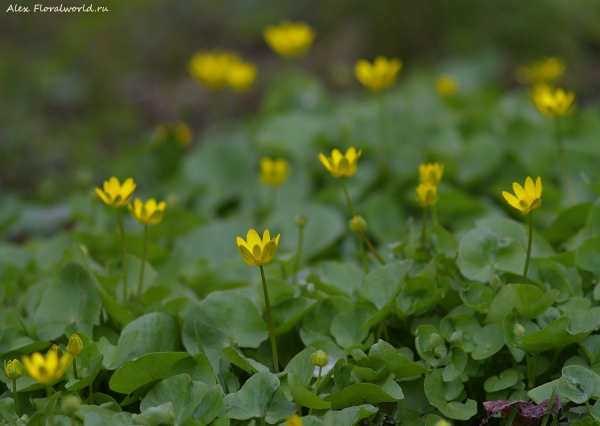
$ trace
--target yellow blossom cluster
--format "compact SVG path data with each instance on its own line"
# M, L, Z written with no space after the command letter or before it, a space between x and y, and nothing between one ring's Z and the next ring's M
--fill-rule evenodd
M419 166L419 184L416 190L417 201L421 207L424 207L434 205L438 200L437 188L442 177L444 166L436 162L437 163L424 163Z
M253 63L243 61L238 54L234 52L216 50L212 52L205 51L196 53L190 60L188 65L188 69L192 77L202 82L211 89L217 90L229 87L233 88L236 92L243 92L249 89L256 77L257 69Z

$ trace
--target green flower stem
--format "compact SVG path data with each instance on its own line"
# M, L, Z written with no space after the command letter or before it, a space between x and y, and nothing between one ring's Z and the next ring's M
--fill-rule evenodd
M525 267L523 275L523 283L526 283L527 279L528 270L530 261L530 256L532 244L533 229L532 214L533 211L529 211L529 235L526 259Z
M275 373L279 373L279 368L277 352L276 342L273 325L271 309L269 300L268 293L266 278L264 272L263 266L259 265L260 269L263 286L267 317L268 324L272 351L273 363Z
M514 404L510 415L507 421L505 426L511 426L515 417L517 413L518 408L517 404Z
M15 411L19 419L21 417L21 413L18 401L17 391L16 380L17 379L13 380L12 388L13 396Z
M576 202L576 198L573 186L570 177L567 163L566 156L564 149L563 134L561 120L560 116L556 116L555 119L556 136L558 148L558 152L563 174L563 177L565 180L571 201L574 205Z
M71 426L75 426L74 414L73 416L73 413L70 417L70 420Z
M427 253L426 235L427 217L427 211L426 207L423 207L423 222L421 239L422 241L423 250Z
M361 233L364 240L366 244L373 253L378 260L382 265L385 265L386 263L382 256L380 255L372 243L369 239L364 231L361 232Z
M349 207L352 217L356 216L355 210L350 198L347 188L345 178L346 177L342 176L341 179L342 184L347 203Z
M437 211L436 206L434 203L431 207L431 211L432 215L433 223L434 226L438 226L439 224L437 216Z
M89 396L88 401L89 405L93 405L93 390L92 383L90 383L89 388Z
M143 244L142 259L141 268L138 286L137 297L139 303L141 301L142 293L142 286L143 282L145 265L146 261L147 246L148 230L148 225L144 225Z
M73 367L73 373L74 379L79 380L76 364L76 358L74 358L73 361L72 365Z
M380 136L382 143L381 160L382 158L382 173L384 182L388 184L391 180L389 162L390 155L389 126L388 120L389 116L387 95L385 91L382 91L379 96L379 118Z
M117 209L118 221L121 235L123 251L123 304L125 305L127 303L127 299L128 265L128 258L125 232L123 224L122 215L120 209Z
M553 387L552 393L547 405L546 415L544 417L542 422L542 426L546 426L554 403L556 393L556 389L557 388Z
M304 226L299 226L299 235L297 251L296 256L293 273L292 280L292 282L295 286L296 282L296 277L299 267L300 260L302 248L303 238L303 232Z
M359 235L359 244L361 252L361 256L363 264L364 270L365 270L365 274L369 274L369 270L363 241L362 236Z
M589 402L589 400L586 400L585 403L586 408L589 416L592 418L594 418L594 416L593 416Z
M319 367L319 369L317 379L314 386L314 395L318 396L318 390L319 384L321 377L322 371L322 367ZM313 409L311 407L309 410L308 416L312 415L312 413Z

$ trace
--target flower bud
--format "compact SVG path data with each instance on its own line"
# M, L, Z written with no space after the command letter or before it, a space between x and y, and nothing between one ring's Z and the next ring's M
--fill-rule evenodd
M67 352L74 356L75 357L79 356L83 351L84 348L83 343L81 339L77 334L73 334L69 339L69 341L67 347Z
M286 421L285 426L303 426L303 423L301 417L296 413L290 418Z
M63 351L57 344L53 344L49 351L49 352L52 351L56 352L58 359L60 359L63 355Z
M513 328L513 333L518 337L520 337L524 335L526 331L524 327L521 324L517 323L516 323Z
M502 285L502 283L498 275L494 274L490 280L490 286L495 289L499 289Z
M454 344L455 345L460 345L462 342L463 338L463 334L462 330L458 330L453 333L452 334L450 338L450 343Z
M430 335L429 342L432 347L434 347L439 346L442 342L441 336L439 334L435 333L434 333Z
M326 353L322 350L318 350L311 355L311 359L314 365L322 368L328 364L328 357Z
M308 221L306 217L307 216L301 215L303 214L299 214L295 216L294 220L295 224L299 227L303 227L307 225Z
M4 360L4 371L7 378L11 380L15 380L23 376L24 372L24 369L21 363L16 359L8 361Z
M69 416L71 415L78 410L81 404L81 402L78 396L73 394L74 395L69 395L65 397L62 401L61 406L62 411L67 415Z
M363 217L359 215L355 215L351 221L349 223L350 229L354 232L363 232L367 230L367 223Z
M435 424L435 426L452 426L451 423L444 419L439 419Z

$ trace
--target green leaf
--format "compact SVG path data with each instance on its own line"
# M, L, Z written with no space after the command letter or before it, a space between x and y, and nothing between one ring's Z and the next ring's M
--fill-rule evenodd
M413 262L412 259L408 259L387 264L379 267L370 272L365 278L361 284L359 290L359 296L371 302L379 311L368 319L362 326L369 327L381 321L387 316L394 302L395 297L400 291L404 278L412 266Z
M561 242L566 240L584 227L592 204L591 202L584 202L563 210L550 226L545 231L543 235L548 242L553 243Z
M109 382L109 387L114 391L119 393L128 394L141 386L166 377L166 376L173 364L180 360L189 356L189 354L182 352L166 352L164 353L149 353L134 360L125 362L122 366L115 371Z
M100 352L103 356L103 367L108 370L114 370L123 364L126 360L129 354L133 348L136 342L142 333L141 330L133 330L128 333L121 333L117 346L111 345L104 335L100 338L97 345Z
M314 364L312 362L312 354L317 350L313 347L309 346L294 356L286 366L283 373L296 373L301 381L305 386L309 385L312 379L315 368Z
M174 425L186 424L191 419L194 412L199 405L211 386L201 382L194 382L188 374L181 374L164 379L155 385L147 394L142 401L140 406L142 413L146 410L153 407L159 407L168 402L172 403L172 409L176 417L175 418Z
M444 389L442 377L443 373L441 369L436 369L426 375L425 382L425 392L430 404L436 407L446 417L457 420L468 420L477 414L477 405L476 401L469 399L464 404L456 401L449 402L444 393Z
M397 352L393 346L382 340L380 340L372 346L369 352L369 357L376 357L382 359L386 364L390 372L394 373L396 379L401 379L416 376L428 371L426 368L411 361L403 355Z
M285 300L273 306L272 307L273 325L275 328L275 337L286 333L292 329L300 320L312 310L318 301L301 296L291 299Z
M473 337L477 332L481 330L481 326L475 318L469 315L460 314L458 315L448 315L443 318L440 324L440 331L445 339L453 344L461 347L468 353L474 349Z
M586 271L592 272L596 276L600 275L600 266L598 260L600 253L600 235L596 235L584 241L578 248L576 261L578 267Z
M177 321L173 315L163 312L153 312L142 316L131 322L122 330L122 336L135 331L139 331L140 333L126 359L127 360L133 359L152 352L172 352L180 349L179 328Z
M452 357L450 363L444 368L442 376L444 382L450 382L454 380L459 377L464 371L467 364L468 357L466 353L462 347L458 346L453 346L451 350Z
M307 389L300 378L297 373L292 373L287 374L288 387L295 403L304 407L318 409L329 409L332 403L324 401L312 392Z
M400 317L406 317L410 315L419 315L427 312L436 305L442 299L445 289L443 288L438 288L437 283L434 279L421 276L414 276L405 280L405 285L401 292L397 295L395 307L396 314Z
M369 334L369 329L361 327L369 317L369 313L367 311L360 309L353 309L353 310L341 313L337 315L331 324L330 330L335 339L337 344L344 349L348 348L352 348L361 344Z
M35 313L34 321L38 337L42 340L54 340L64 334L70 334L78 332L88 335L92 335L92 327L101 313L101 300L89 274L84 268L74 263L67 263L61 270L58 279L54 281L46 288L40 305Z
M482 314L487 314L491 303L496 295L496 291L489 286L479 283L471 283L469 287L460 291L460 297L464 304L470 308Z
M354 426L361 420L377 413L378 409L370 405L365 404L356 406L349 407L339 411L329 411L325 414L323 424L325 426Z
M246 382L238 392L226 395L224 399L225 415L230 418L240 420L245 420L255 418L260 418L264 419L269 423L274 423L290 417L296 412L296 406L287 400L279 390L280 383L278 378L270 372L259 372L246 381Z
M560 396L564 397L577 404L582 404L589 400L591 396L600 397L600 377L593 371L584 367L576 365L570 365L562 369L562 375L558 382L558 391Z
M536 318L541 315L544 311L554 303L559 294L559 290L555 289L547 292L543 291L536 286L527 284L510 284L503 286L491 303L486 321L489 322L499 322L503 321L504 317L515 309L519 314L527 318L532 319Z
M172 402L168 402L155 407L154 406L146 408L141 414L133 414L132 418L133 424L137 425L154 426L180 424L176 422L176 415L173 410L173 406Z
M85 388L92 384L99 373L101 369L102 365L103 358L104 357L100 356L87 365L85 369L80 369L79 374L81 378L80 380L74 379L71 380L65 385L66 389L72 392Z
M519 375L517 370L513 369L508 369L501 372L499 376L492 376L487 379L484 383L484 387L485 391L489 393L507 389L513 386L517 383L519 379Z
M347 296L351 296L358 290L361 283L364 278L364 270L354 263L346 263L327 261L319 265L319 276L320 282L317 286L329 294L333 295L335 294Z
M459 243L457 265L464 276L474 281L485 282L489 281L497 271L501 271L510 272L516 274L522 274L524 268L526 255L525 250L519 242L511 238L500 238L496 233L484 228L475 228L465 234Z
M474 334L473 340L475 347L470 356L475 360L481 360L489 358L499 351L503 347L505 343L503 327L503 323L492 323L494 324L489 324Z
M193 381L205 383L209 385L213 385L217 384L215 373L206 355L202 354L197 354L193 356L186 357L174 363L165 377L170 377L181 374L186 374L190 376Z
M230 362L248 373L252 374L261 371L269 371L269 368L258 362L250 358L246 357L236 344L228 347L223 350L223 354Z
M217 417L223 408L223 391L220 385L215 385L210 388L204 396L202 400L194 412L192 417L197 420L203 425L208 425Z
M218 291L212 293L190 311L184 323L183 330L183 339L184 345L189 353L194 354L198 353L198 346L196 340L194 328L195 324L202 344L211 364L222 355L222 350L233 344L237 344L241 347L257 348L268 336L267 325L262 319L256 306L248 299L233 292L224 292Z
M365 401L373 404L385 402L396 402L404 397L402 390L398 387L389 393L380 386L372 383L356 383L342 389L336 393L331 394L324 398L325 401L331 402L331 407L333 410L359 405ZM393 373L390 377L393 383ZM389 380L383 383L389 384Z
M106 311L109 316L122 326L126 325L134 319L133 315L128 310L122 306L111 297L100 283L92 271L88 262L87 256L83 252L79 244L75 243L64 252L63 259L60 266L64 266L69 263L75 263L79 265L87 271L100 296L102 306Z

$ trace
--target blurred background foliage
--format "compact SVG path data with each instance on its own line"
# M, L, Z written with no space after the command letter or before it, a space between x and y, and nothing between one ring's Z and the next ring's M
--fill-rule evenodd
M190 124L194 135L193 145L198 145L216 123L258 115L263 120L278 109L272 83L285 68L284 62L268 49L262 38L262 28L285 19L307 21L318 33L313 48L298 64L312 84L318 84L324 109L331 108L333 98L342 106L345 101L365 96L352 72L355 61L360 58L372 59L379 54L398 57L404 61L403 80L427 71L460 70L463 64L479 64L478 84L489 87L491 92L504 92L517 86L513 73L517 67L555 54L564 58L569 66L561 84L577 93L579 106L597 104L600 88L600 2L594 0L505 0L407 1L317 0L295 1L217 0L187 1L151 0L100 0L92 4L109 8L109 13L4 13L0 29L0 178L3 195L38 203L56 203L76 189L89 190L113 174L134 175L127 167L149 148L152 134L160 123L182 120ZM193 52L218 48L234 50L259 66L257 84L245 97L237 98L231 93L219 98L191 79L186 65ZM471 73L466 73L460 84L468 90ZM65 0L55 4L77 5L82 2Z

